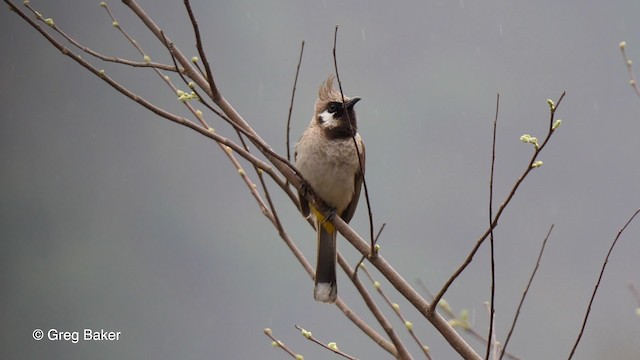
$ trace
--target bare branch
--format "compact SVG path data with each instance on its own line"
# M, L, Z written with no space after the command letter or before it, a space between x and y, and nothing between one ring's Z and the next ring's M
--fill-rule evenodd
M291 349L290 349L280 340L279 340L273 336L272 331L270 328L265 328L263 331L264 334L272 340L272 346L280 348L292 357L292 358L297 359L299 354L294 353Z
M365 172L361 154L360 155L358 147L354 134L352 138L354 146L358 154L358 158L360 170L363 176L363 183L364 193L368 211L371 249L370 249L369 257L374 257L376 254L374 250L374 233L373 218ZM334 67L339 89L342 99L343 107L345 104L344 95L338 69L336 51L337 53L337 35L339 26L336 24L334 33L333 50ZM349 111L346 112L348 123L352 124L349 118Z
M487 346L485 359L488 360L490 355L492 339L494 333L493 324L494 326L495 305L495 261L493 228L490 229L490 252L491 274L491 290L489 312L489 325ZM500 94L498 92L496 99L496 107L493 125L492 147L492 151L489 186L489 224L490 228L493 220L493 187L496 152L496 138L499 107Z
M295 328L301 331L302 335L307 339L326 349L331 351L347 359L352 360L356 360L358 359L350 355L339 350L335 342L330 343L326 345L324 344L313 336L312 333L304 329L298 325L295 325Z
M295 75L290 104L288 113L286 131L286 140L287 160L291 162L290 145L290 125L295 95L296 91L296 87L298 79L300 69L305 45L304 39L301 43L300 53Z
M568 360L572 359L575 352L583 334L586 326L587 321L589 317L592 305L596 295L605 271L610 256L620 237L625 230L628 226L640 212L640 209L637 209L630 218L620 230L612 243L606 256L603 264L597 281L595 286L585 314L581 328L577 338L569 355Z
M531 274L525 289L523 293L518 306L508 334L501 351L500 358L501 360L505 356L507 347L514 330L521 310L531 285L539 267L542 256L547 242L554 227L553 223L544 239L538 256L536 262L535 266Z

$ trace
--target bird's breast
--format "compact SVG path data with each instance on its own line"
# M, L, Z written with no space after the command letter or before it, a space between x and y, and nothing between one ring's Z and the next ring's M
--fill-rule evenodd
M360 168L357 152L352 138L340 139L327 139L317 134L312 134L316 136L303 136L296 147L296 166L303 176L319 196L329 205L333 207L340 213L346 208L351 201L355 191L355 177ZM361 141L358 134L356 141Z

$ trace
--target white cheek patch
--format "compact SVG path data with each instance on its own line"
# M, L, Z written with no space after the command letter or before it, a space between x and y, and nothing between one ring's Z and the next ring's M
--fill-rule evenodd
M319 114L321 121L321 126L325 128L333 128L339 126L339 122L336 118L335 120L334 114L329 112L326 109L325 111Z

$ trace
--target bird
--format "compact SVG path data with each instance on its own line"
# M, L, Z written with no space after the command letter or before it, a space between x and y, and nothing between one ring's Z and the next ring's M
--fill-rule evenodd
M351 98L344 96L333 87L334 78L331 74L320 86L314 109L314 114L309 125L295 146L295 166L311 188L314 194L319 197L331 208L333 216L338 216L347 223L352 219L358 203L364 176L365 162L365 147L358 130L354 105L362 99L358 97ZM306 200L304 188L299 194L300 211L307 219L313 214L317 237L317 258L314 291L314 300L326 303L334 303L337 298L336 264L337 248L337 232L334 226L322 213Z

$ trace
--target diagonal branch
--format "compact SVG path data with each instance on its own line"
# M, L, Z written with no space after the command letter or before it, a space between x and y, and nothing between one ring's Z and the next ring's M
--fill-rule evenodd
M521 310L531 285L539 267L542 256L547 242L554 227L553 223L544 239L534 268L523 293L518 306L508 334L501 351L500 358L501 360L507 354L506 349L513 333Z
M568 358L569 360L572 359L575 352L579 344L585 329L590 314L591 308L598 290L611 254L620 237L625 230L628 226L640 212L640 209L637 209L623 227L619 230L617 235L612 243L606 256L603 264L597 281L595 286L585 314L581 328L577 338L572 348Z

